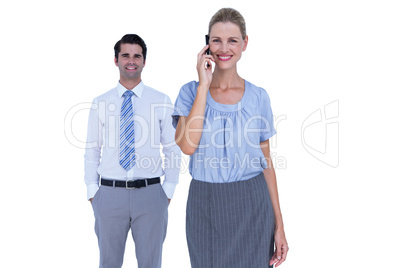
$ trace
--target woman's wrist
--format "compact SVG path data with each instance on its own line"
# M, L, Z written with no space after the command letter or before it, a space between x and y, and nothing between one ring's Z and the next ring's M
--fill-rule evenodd
M276 220L275 225L275 231L282 230L283 232L284 228L284 225L282 219L278 220Z
M198 97L201 97L202 99L206 98L207 95L209 90L209 86L205 85L202 85L200 84L197 89L197 93Z
M203 84L200 83L197 89L197 91L204 92L208 92L209 89L209 85Z

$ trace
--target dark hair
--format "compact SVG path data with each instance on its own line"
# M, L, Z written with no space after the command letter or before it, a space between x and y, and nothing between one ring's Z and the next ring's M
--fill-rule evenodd
M114 48L115 56L116 60L118 60L118 54L120 53L121 49L121 44L136 44L142 47L142 54L145 62L146 59L147 49L146 45L144 41L141 37L136 34L126 34L115 44Z

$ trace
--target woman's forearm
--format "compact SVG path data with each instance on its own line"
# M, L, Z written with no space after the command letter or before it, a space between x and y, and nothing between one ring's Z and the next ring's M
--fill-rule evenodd
M275 216L275 228L278 229L283 229L283 222L282 217L279 200L279 199L276 176L274 168L270 154L270 151L269 140L268 140L261 143L261 149L267 162L268 166L267 168L263 170L264 176L267 183L268 188Z
M201 137L204 124L205 111L206 105L206 101L209 88L201 85L199 85L197 89L197 93L192 107L188 116L187 117L181 116L178 123L175 136L176 142L181 149L183 153L188 155L192 155L198 147Z
M270 196L275 216L275 229L283 229L283 221L280 207L277 183L275 171L272 165L272 161L270 161L268 165L268 168L263 171L267 183Z

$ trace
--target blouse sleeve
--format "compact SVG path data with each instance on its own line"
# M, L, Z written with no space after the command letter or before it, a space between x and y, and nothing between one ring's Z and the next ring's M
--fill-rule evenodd
M191 109L195 98L196 88L196 83L197 82L193 81L188 83L181 87L180 91L177 98L175 102L175 107L174 111L172 115L172 123L174 128L178 127L177 126L178 122L180 116L188 116L189 113Z
M271 107L270 100L268 93L263 89L262 88L261 95L261 113L262 117L261 118L261 125L260 142L262 142L267 140L276 134L276 129L275 131L274 124L273 115Z

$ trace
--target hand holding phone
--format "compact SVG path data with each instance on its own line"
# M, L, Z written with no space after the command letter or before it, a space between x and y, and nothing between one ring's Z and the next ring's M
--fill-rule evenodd
M197 57L197 70L199 79L199 83L209 88L209 86L212 80L212 66L211 61L214 62L212 55L210 55L210 50L208 49L209 43L209 35L205 35L205 40L206 44L198 54Z

